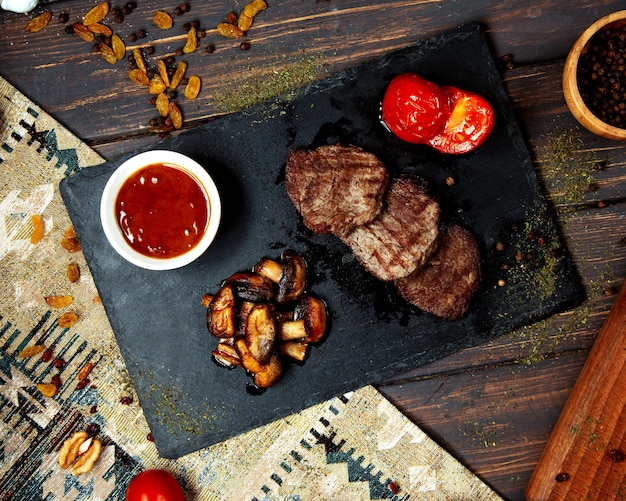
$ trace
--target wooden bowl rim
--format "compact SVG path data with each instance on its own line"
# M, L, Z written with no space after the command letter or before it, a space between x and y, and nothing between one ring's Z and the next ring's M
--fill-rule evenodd
M586 50L591 39L600 31L621 21L626 25L626 10L621 10L602 17L587 28L572 46L565 63L563 78L563 90L566 102L571 112L579 122L593 133L612 139L626 139L626 129L613 126L601 120L588 108L579 91L577 76L577 67L580 56Z

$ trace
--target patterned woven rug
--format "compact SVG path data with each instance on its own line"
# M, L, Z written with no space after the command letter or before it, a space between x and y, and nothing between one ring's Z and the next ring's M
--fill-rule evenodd
M172 472L184 488L187 500L368 500L372 499L415 500L496 500L500 498L402 415L371 386L318 405L284 419L176 460L163 460L158 455L114 337L81 251L70 253L60 244L71 224L58 190L59 179L104 160L0 77L0 325L0 500L123 500L130 479L145 468L162 468ZM64 440L75 432L89 428L96 431L104 450L91 471L76 477L58 466L58 452ZM61 309L50 308L44 298L50 296L72 296L73 304ZM41 215L45 231L42 239L32 244L33 215ZM59 390L51 399L37 390L38 383L51 383L55 375ZM79 319L72 327L63 327L58 318L68 311L78 314ZM94 364L87 383L79 383L78 371L88 363ZM77 264L81 274L77 282L69 281L67 271L69 263ZM25 348L41 344L46 350L29 357L20 356Z

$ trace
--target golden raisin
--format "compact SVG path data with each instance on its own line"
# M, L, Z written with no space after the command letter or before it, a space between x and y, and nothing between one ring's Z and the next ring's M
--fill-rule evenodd
M194 52L197 48L197 31L195 26L191 26L191 27L187 34L187 40L185 45L183 48L183 53L190 53Z
M100 53L106 62L110 63L111 64L116 64L118 60L113 49L104 43L100 43L99 45Z
M229 38L242 38L245 34L239 27L232 24L223 22L218 24L217 29L218 33L223 36Z
M78 238L74 237L66 237L61 240L61 246L67 251L71 253L79 251L81 248Z
M154 75L149 82L149 92L154 95L162 94L167 88L160 75Z
M43 238L44 234L44 226L42 217L39 215L33 215L31 219L33 227L33 230L31 234L30 240L31 244L35 244L39 242Z
M85 364L79 371L77 376L78 380L82 380L86 379L92 370L93 368L93 363L89 362L90 363Z
M40 393L47 397L51 397L55 396L59 388L55 385L50 383L41 383L36 385L37 389L41 392Z
M18 355L19 358L29 358L38 354L45 350L45 346L43 345L37 344L39 345L32 345L27 347L20 351Z
M134 82L143 86L147 86L151 83L145 71L138 69L134 69L129 71L129 78Z
M25 30L31 32L37 32L41 30L46 27L50 20L52 15L49 11L46 11L34 18L26 25Z
M112 36L112 30L107 26L99 23L95 23L88 26L89 30L91 31L95 34L100 34L106 36Z
M77 236L73 225L70 225L66 231L64 232L63 236L67 238L72 238Z
M198 95L200 91L201 85L201 81L199 77L195 75L190 76L184 92L185 97L188 99L195 99Z
M119 35L113 33L111 40L112 48L118 61L125 58L126 48L125 44Z
M109 6L108 2L103 2L98 4L85 14L83 21L83 25L87 26L98 23L106 17L109 11Z
M169 29L173 26L173 21L171 16L165 12L161 11L157 11L154 15L153 20L154 24L159 28L164 30Z
M168 116L169 112L169 99L165 93L162 93L157 96L156 102L156 106L157 110L162 117Z
M69 328L73 326L77 321L78 319L78 315L72 312L68 312L61 315L58 319L58 325L62 328Z
M79 280L80 276L80 269L77 263L69 263L67 269L67 274L68 278L71 283L75 283Z
M253 19L259 12L267 8L267 3L263 0L254 0L247 4L239 17L237 26L244 32L248 31L252 25Z
M89 42L93 42L95 39L95 34L87 27L81 23L78 22L71 24L75 34L85 41Z
M147 67L142 54L139 48L134 48L133 51L134 60L138 68L144 72L145 73L147 73Z
M62 296L58 295L48 296L44 298L46 303L51 307L56 308L63 308L73 303L73 296L69 295Z
M157 63L159 74L167 88L168 87L170 86L170 81L167 67L164 61L160 59Z
M179 84L181 80L184 77L188 64L182 60L177 66L175 71L171 78L170 83L170 89L176 89Z
M179 107L174 103L170 101L169 108L170 106L169 118L171 119L173 127L176 129L181 129L183 120L182 118L182 114Z

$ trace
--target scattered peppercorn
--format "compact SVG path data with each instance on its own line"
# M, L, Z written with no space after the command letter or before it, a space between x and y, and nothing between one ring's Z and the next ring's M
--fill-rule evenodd
M240 47L240 49L245 51L250 49L250 43L248 42L241 42Z
M96 435L100 432L101 428L99 424L92 422L86 427L86 431L90 437L92 437Z
M152 55L154 54L156 49L155 48L154 46L147 46L144 50L147 55Z
M67 23L69 19L69 15L67 13L63 12L60 15L59 13L58 19L59 23L63 24Z
M145 30L141 29L139 30L137 30L136 33L137 38L144 38L147 36L147 32Z
M205 48L205 52L209 53L210 54L214 52L215 52L215 45L211 43L212 44L208 44Z
M90 381L87 377L86 379L80 380L77 385L76 388L79 390L81 390L85 388L90 384Z
M127 35L127 40L130 42L135 42L137 39L137 35L135 33L131 33Z
M69 25L65 27L64 30L66 34L74 34L74 29L72 25Z
M623 461L625 457L624 453L619 450L615 449L609 449L608 453L607 454L615 463Z
M562 473L557 474L555 478L556 481L559 482L564 482L569 480L570 476L569 474L565 472L560 472Z

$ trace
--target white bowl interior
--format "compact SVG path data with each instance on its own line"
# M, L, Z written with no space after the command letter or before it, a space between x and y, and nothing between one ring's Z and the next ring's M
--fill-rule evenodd
M165 150L151 150L132 157L121 164L113 173L106 184L101 198L100 213L102 227L109 242L118 254L131 263L142 268L153 270L166 270L179 268L190 263L202 255L213 241L219 227L221 216L221 204L218 190L213 180L204 168L194 160L177 152ZM191 249L183 254L169 258L158 258L147 256L135 250L128 244L116 219L115 210L116 198L121 187L129 176L144 167L158 163L173 164L190 175L204 188L209 204L209 219L205 233L199 242Z

